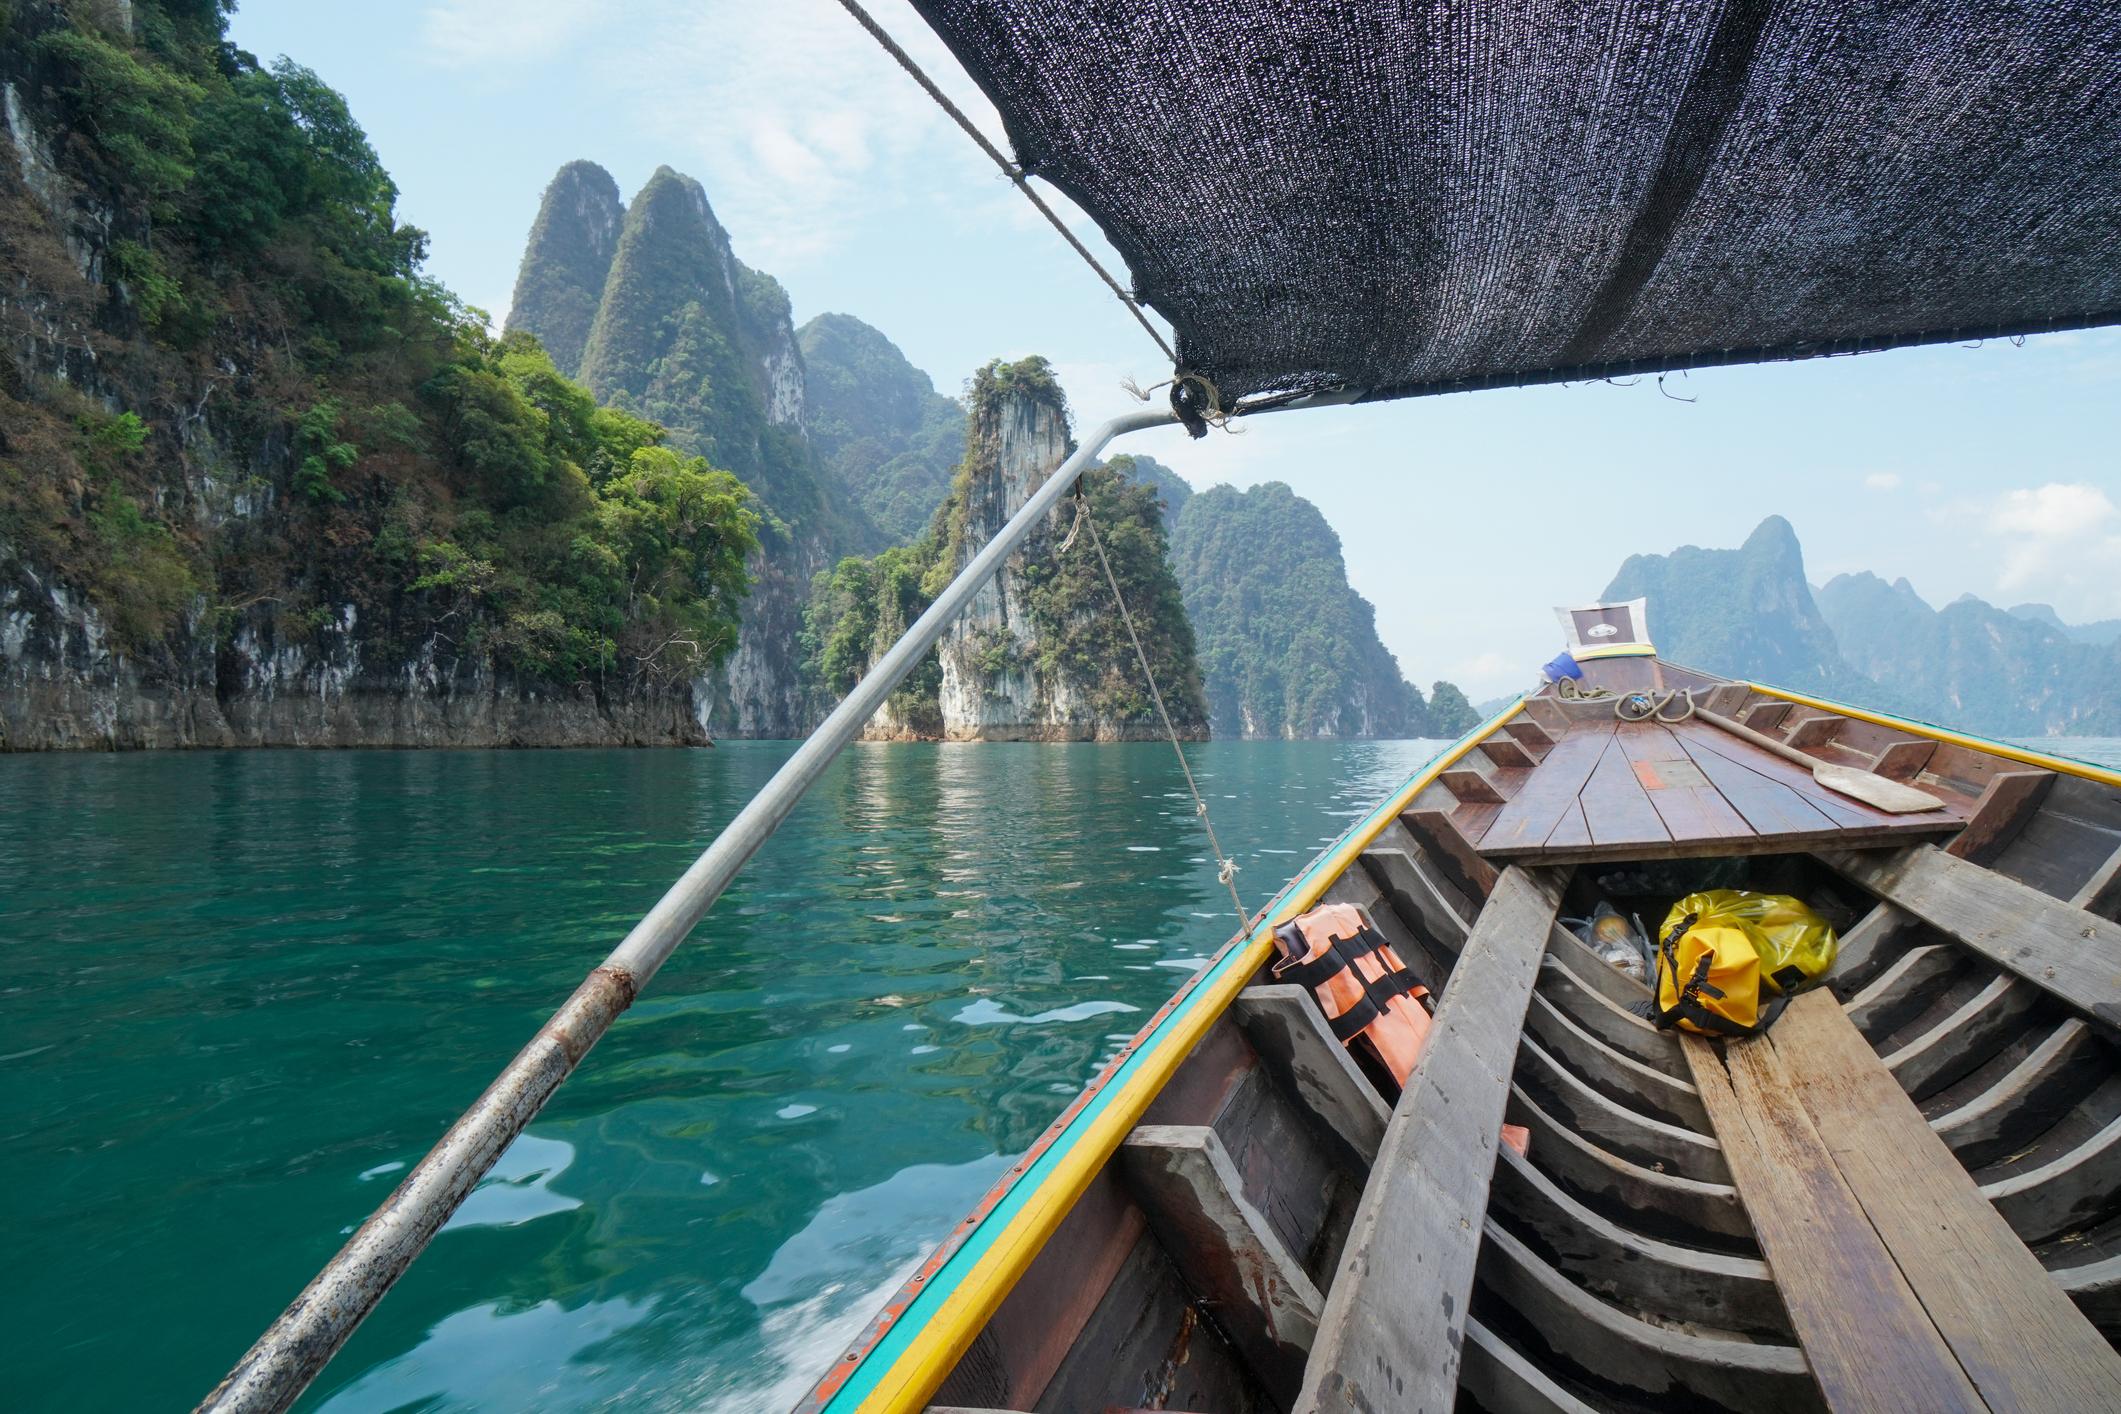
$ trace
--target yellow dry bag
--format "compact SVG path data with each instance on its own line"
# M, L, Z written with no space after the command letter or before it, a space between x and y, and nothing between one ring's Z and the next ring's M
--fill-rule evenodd
M1747 1036L1765 1030L1779 1013L1785 998L1820 978L1832 964L1838 944L1833 929L1796 898L1734 890L1713 890L1687 896L1674 905L1660 930L1657 999L1653 1020L1662 1028L1680 1027L1706 1035ZM1763 993L1776 994L1763 1008Z

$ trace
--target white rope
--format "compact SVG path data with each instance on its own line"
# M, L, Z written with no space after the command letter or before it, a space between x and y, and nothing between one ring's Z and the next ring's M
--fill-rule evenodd
M1234 880L1239 866L1222 851L1206 802L1199 790L1139 637L1127 603L1108 560L1082 488L1078 484L1076 502L1076 521L1061 549L1073 544L1076 531L1086 528L1133 647L1169 741L1176 756L1217 865L1217 880L1227 888L1237 917L1240 936L1249 929L1251 923Z

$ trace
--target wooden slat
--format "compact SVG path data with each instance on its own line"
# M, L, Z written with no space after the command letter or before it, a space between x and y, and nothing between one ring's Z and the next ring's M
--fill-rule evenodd
M2072 1016L2055 1027L1995 1084L1957 1107L1937 1116L1931 1124L1967 1169L1977 1170L2024 1146L2049 1129L2105 1076L2107 1065L2106 1051L2096 1040L2092 1026Z
M1838 872L2003 967L2111 1026L2121 1024L2121 926L1997 873L1925 844L1891 851L1827 851L1819 856Z
M1790 725L1784 739L1792 748L1803 749L1817 747L1833 740L1845 720L1834 714L1809 714L1799 718Z
M1537 763L1536 759L1517 739L1503 731L1498 731L1480 743L1480 749L1496 767L1509 769L1532 769Z
M1570 718L1559 704L1548 698L1527 699L1522 714L1524 718L1535 722L1556 740L1570 729Z
M1655 845L1668 844L1671 838L1624 750L1620 749L1617 732L1579 793L1579 801L1593 842L1601 846L1642 844Z
M1687 840L1739 837L1752 832L1742 816L1725 800L1664 725L1652 723L1623 724L1616 732L1616 741L1672 839Z
M1709 751L1740 764L1771 781L1785 785L1855 838L1883 834L1960 827L1964 818L1947 808L1919 814L1899 815L1883 812L1818 784L1810 768L1775 757L1707 724L1691 721L1675 725L1673 729L1685 741L1690 752Z
M1539 722L1528 715L1521 715L1503 728L1535 755L1542 754L1553 746L1559 733L1549 731Z
M1455 1402L1461 1341L1519 1031L1567 877L1563 871L1511 867L1503 873L1473 928L1437 1011L1428 1045L1396 1106L1331 1288L1298 1410L1450 1409Z
M2121 906L2121 849L2117 849L2075 892L2070 901L2074 906L2110 919Z
M1876 1232L1974 1386L1994 1409L2087 1410L2121 1405L2121 1358L2080 1313L1975 1185L1830 998L1811 992L1793 1001L1770 1036L1783 1072ZM1868 1312L1852 1323L1868 1326Z
M1766 835L1831 832L1840 823L1813 805L1797 789L1756 768L1752 762L1733 759L1734 752L1719 743L1732 740L1711 728L1687 722L1673 733L1696 766L1757 834ZM1775 761L1764 753L1752 752L1765 763Z
M1966 965L1963 951L1944 942L1910 948L1868 985L1845 1002L1853 1024L1874 1044L1886 1040L1892 1033L1921 1014L1934 999L1932 986Z
M1586 847L1594 843L1581 803L1572 801L1545 842L1545 849L1556 850Z
M1494 887L1497 876L1494 866L1480 856L1474 841L1468 839L1450 811L1418 807L1402 814L1400 820L1428 856L1450 879L1453 884L1476 900L1486 898Z
M1795 1095L1778 1052L1767 1044L1717 1045L1691 1035L1682 1042L1699 1092L1713 1120L1733 1176L1812 1372L1829 1407L1837 1411L1983 1411L1985 1407L1872 1227L1860 1202L1831 1159L1823 1139Z
M1232 1005L1233 1018L1260 1056L1282 1079L1355 1173L1365 1172L1373 1162L1389 1118L1388 1108L1328 1029L1322 1013L1305 988L1292 985L1255 985L1244 990Z
M1462 1374L1464 1387L1479 1401L1481 1407L1499 1414L1595 1414L1594 1410L1558 1385L1536 1365L1474 1319L1467 1321Z
M1301 1386L1304 1366L1317 1332L1324 1297L1263 1217L1244 1197L1238 1171L1213 1128L1189 1126L1138 1126L1121 1146L1121 1161L1126 1180L1186 1284L1207 1304L1243 1359L1275 1399L1285 1404Z
M1997 772L1988 779L1963 829L1947 846L1951 854L1981 864L1991 863L2029 821L2055 779L2054 773L2043 770Z
M1746 708L1739 718L1742 723L1764 733L1773 733L1788 716L1793 708L1791 703L1777 701L1757 702Z
M1711 689L1705 694L1697 694L1702 706L1721 714L1727 714L1736 710L1751 694L1751 690L1743 684L1733 683L1723 683Z
M1457 767L1442 772L1438 778L1460 802L1503 803L1507 798L1490 778L1490 773L1471 767Z
M1582 722L1559 740L1515 797L1503 809L1478 842L1483 849L1538 846L1544 843L1576 799L1610 740L1615 722Z
M1875 757L1871 769L1877 774L1892 780L1907 782L1919 775L1936 749L1937 742L1916 738L1888 743Z
M1855 926L1842 935L1828 982L1837 994L1845 999L1854 991L1866 986L1904 952L1902 944L1908 930L1917 926L1916 919L1887 903L1877 903Z

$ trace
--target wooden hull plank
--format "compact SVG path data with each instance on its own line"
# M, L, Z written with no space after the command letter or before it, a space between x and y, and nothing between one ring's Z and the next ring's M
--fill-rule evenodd
M1909 1095L1921 1100L1972 1071L2003 1048L2014 1035L2023 1030L2028 1017L2043 1002L2042 992L2008 973L1996 975L1980 992L1939 1023L1883 1057L1886 1067Z
M2066 1111L2083 1099L2110 1067L2108 1058L2095 1039L2092 1026L2072 1016L2055 1027L1995 1084L1962 1104L1934 1118L1932 1126L1971 1172L2012 1153L2052 1126Z
M1498 1156L1491 1213L1538 1250L1546 1261L1590 1291L1628 1308L1674 1322L1702 1325L1785 1342L1793 1336L1767 1264L1759 1260L1675 1244L1645 1235L1578 1202L1528 1159L1506 1148Z
M1794 1000L1769 1038L1781 1070L1869 1221L1962 1369L1993 1408L2085 1410L2121 1406L2121 1355L2087 1322L1932 1130L1832 999L1813 993ZM1852 1325L1870 1327L1873 1313L1863 1312ZM1875 1341L1871 1342L1872 1378L1877 1378Z
M1742 816L1724 799L1664 725L1646 722L1621 725L1615 738L1672 840L1700 840L1742 837L1752 832Z
M1571 1127L1551 1117L1523 1088L1513 1086L1507 1118L1530 1131L1533 1161L1579 1200L1617 1221L1625 1220L1643 1232L1693 1244L1705 1243L1740 1251L1754 1248L1753 1232L1733 1187L1638 1165L1592 1142Z
M1188 1287L1206 1304L1260 1382L1279 1403L1287 1403L1301 1386L1304 1365L1316 1335L1324 1297L1262 1216L1244 1197L1237 1170L1213 1129L1196 1126L1140 1126L1121 1145L1121 1163L1127 1182Z
M1644 1321L1581 1290L1492 1219L1485 1224L1479 1279L1485 1295L1529 1324L1563 1361L1581 1371L1586 1379L1627 1394L1635 1406L1679 1410L1726 1409L1749 1414L1787 1414L1821 1407L1801 1351L1794 1346L1704 1335ZM1448 1410L1451 1405L1408 1402L1379 1403L1374 1410Z
M1535 1365L1475 1319L1466 1322L1466 1341L1462 1356L1461 1387L1474 1395L1481 1407L1497 1414L1596 1414L1592 1408L1561 1387Z
M1673 1079L1684 1079L1689 1075L1674 1033L1661 1031L1626 1006L1613 1000L1606 992L1585 984L1551 947L1543 963L1537 991L1580 1028L1593 1035L1610 1048ZM1601 971L1612 971L1600 964Z
M1858 1197L1841 1175L1822 1136L1798 1099L1778 1049L1762 1043L1734 1043L1721 1048L1704 1038L1688 1036L1683 1047L1793 1324L1827 1405L1837 1411L1982 1411L1986 1408L1872 1226ZM1786 1012L1781 1027L1807 998L1799 997ZM1864 1046L1869 1068L1876 1069L1875 1056ZM1810 993L1843 1017L1830 1000Z
M1935 943L1908 948L1870 983L1846 1001L1845 1006L1852 1022L1870 1043L1877 1044L1920 1015L1931 1000L1937 985L1965 965L1964 952L1945 943Z
M1593 1142L1634 1163L1706 1182L1727 1183L1731 1179L1717 1140L1706 1133L1663 1122L1605 1095L1551 1055L1533 1037L1521 1037L1518 1079L1550 1114Z
M1982 1186L1981 1191L2021 1240L2028 1243L2042 1242L2091 1224L2110 1211L2121 1194L2121 1118L2117 1118L2049 1163Z
M1840 873L1986 957L2109 1026L2121 1025L2121 925L1931 846L1916 846L1890 852L1830 851L1819 856Z
M1536 989L1527 1012L1526 1035L1536 1038L1545 1049L1610 1099L1667 1123L1706 1132L1710 1124L1692 1084L1642 1064L1613 1049L1579 1027Z
M1256 985L1245 990L1232 1004L1232 1017L1267 1066L1277 1073L1323 1132L1321 1137L1353 1173L1365 1173L1373 1162L1389 1119L1389 1110L1328 1028L1322 1013L1305 988L1293 985Z
M1502 875L1476 923L1438 1008L1429 1042L1396 1107L1335 1276L1298 1410L1450 1409L1456 1400L1460 1347L1518 1034L1566 880L1560 871L1511 868Z
M1580 722L1555 745L1517 794L1505 805L1480 840L1482 850L1542 847L1576 800L1611 741L1616 722Z
M1619 723L1613 740L1579 792L1579 803L1593 843L1602 847L1670 844L1672 838L1619 741L1627 726Z

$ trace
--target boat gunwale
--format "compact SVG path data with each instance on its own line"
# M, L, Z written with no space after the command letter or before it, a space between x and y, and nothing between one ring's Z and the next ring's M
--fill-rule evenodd
M1421 792L1523 710L1528 697L1519 696L1442 750L1295 875L1255 917L1250 929L1229 939L1128 1041L892 1296L799 1404L796 1411L912 1411L922 1409L1148 1106L1252 978L1271 950L1271 929L1311 907Z

